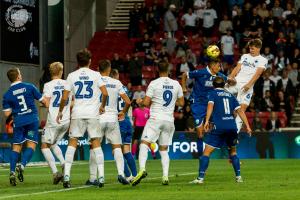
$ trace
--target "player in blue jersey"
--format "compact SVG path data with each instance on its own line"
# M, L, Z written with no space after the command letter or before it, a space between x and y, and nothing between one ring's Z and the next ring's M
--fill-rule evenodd
M209 162L209 157L215 148L221 148L224 144L228 147L233 167L235 172L236 178L236 182L243 182L242 178L240 174L240 162L236 151L236 147L238 136L234 113L236 112L240 117L246 126L247 133L251 136L251 129L245 114L241 108L236 98L230 93L224 89L225 82L222 77L216 77L213 82L214 90L209 93L207 109L207 113L204 126L205 131L209 131L209 120L214 125L210 133L206 135L205 141L206 143L204 151L201 157L199 177L190 183L201 184L204 182L205 171L207 170Z
M131 152L131 146L133 131L132 125L129 116L126 114L124 119L119 119L120 130L122 139L122 148L124 159L124 173L128 181L131 182L131 181L137 174L136 164ZM119 96L118 101L118 112L120 112L124 109L125 104L124 100ZM112 69L111 73L111 77L116 79L119 80L119 75L118 70L114 69ZM128 97L128 91L127 87L123 86L123 88L127 95ZM130 170L128 168L129 166Z
M221 69L219 60L212 60L206 68L189 72L183 74L182 79L182 84L183 92L187 92L187 79L194 79L194 84L193 89L189 99L191 104L191 108L198 137L197 142L197 147L199 158L199 163L202 154L203 148L203 137L204 133L203 122L206 115L206 111L208 100L208 93L213 90L213 86L212 82L216 76L220 76L227 80L226 76L219 72ZM200 168L200 162L199 165Z
M37 109L35 105L35 100L38 100L47 106L48 102L43 98L41 94L33 84L27 83L22 82L22 76L20 70L17 68L13 68L7 71L7 76L11 83L10 87L3 97L3 110L6 117L12 114L14 120L14 124L12 144L12 151L10 157L10 183L12 186L16 186L16 171L18 174L17 176L20 182L24 181L23 173L26 165L31 159L35 149L38 142L38 135L39 119ZM17 166L17 163L24 143L26 143L26 147L22 155L21 164Z

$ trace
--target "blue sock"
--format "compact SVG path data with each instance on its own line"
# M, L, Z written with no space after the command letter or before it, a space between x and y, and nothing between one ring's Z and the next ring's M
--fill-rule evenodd
M21 164L25 167L27 164L31 159L33 155L34 151L32 148L26 148L23 154L22 155L22 159Z
M236 176L240 176L240 161L238 157L236 156L238 155L233 155L235 156L230 156L231 162L232 160L232 165L234 169Z
M132 152L127 152L129 153L125 153L124 156L127 161L127 163L131 171L132 175L132 176L136 176L137 174L136 164L134 159L131 153Z
M11 172L15 172L16 165L18 161L20 153L13 151L11 151L10 158L10 170Z
M199 178L204 178L206 170L207 170L209 163L209 157L207 156L201 156L200 160L198 161L200 161L199 166Z
M131 173L130 173L126 160L124 159L124 174L125 174L125 177L130 177L131 176ZM124 157L125 158L125 157Z
M202 138L198 138L197 141L197 147L199 159L199 161L201 157L203 152L203 139Z

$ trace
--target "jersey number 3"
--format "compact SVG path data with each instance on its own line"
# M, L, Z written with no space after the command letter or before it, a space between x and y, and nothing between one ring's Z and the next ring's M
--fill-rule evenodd
M28 109L25 99L23 95L19 96L17 96L17 98L19 101L19 105L22 106L21 110L19 111L23 112L27 110Z

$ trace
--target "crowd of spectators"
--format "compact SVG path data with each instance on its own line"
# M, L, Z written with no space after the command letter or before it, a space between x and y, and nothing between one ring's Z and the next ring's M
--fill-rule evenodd
M253 112L266 111L285 111L289 121L299 93L300 69L300 0L229 0L225 1L217 0L170 0L160 1L147 1L141 6L136 5L130 12L130 22L128 34L129 39L136 42L135 51L127 53L124 59L115 54L112 60L112 67L117 69L122 73L127 72L132 86L146 85L150 81L143 78L143 66L153 66L153 70L159 61L164 60L169 62L171 77L180 80L182 73L205 67L208 60L205 54L205 48L211 44L217 44L222 51L223 73L229 74L240 56L247 52L247 42L253 38L259 38L264 42L261 54L269 60L267 68L262 76L255 85L253 98L248 110ZM191 119L189 104L177 110L176 125L179 130L193 130ZM188 81L188 86L191 91L193 83ZM188 92L185 97L188 98Z

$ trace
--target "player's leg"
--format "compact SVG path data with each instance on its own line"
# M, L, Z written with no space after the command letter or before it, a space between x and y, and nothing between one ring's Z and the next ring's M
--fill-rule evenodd
M55 138L54 138L56 134L55 135L56 128L52 128L46 127L42 135L41 140L42 141L41 148L42 153L50 168L52 172L53 176L53 184L58 184L61 180L63 177L63 175L59 172L58 171L55 162L55 158L50 150L51 144L53 144Z
M237 143L238 137L236 130L233 130L226 134L226 143L229 149L230 159L231 162L235 173L236 181L237 182L243 182L240 172L240 161L238 156L237 155L236 147Z
M99 187L103 187L104 185L104 156L101 144L103 136L103 131L100 129L102 128L100 124L98 119L89 119L87 122L87 127L89 138L90 138L92 151L90 151L90 157L91 155L92 159L90 162L91 166L90 170L90 176L93 174L97 174L98 170L98 183L97 181ZM97 170L96 172L95 173L95 168L93 167L96 163ZM95 177L91 177L89 178L93 178Z
M13 133L12 146L12 150L10 154L10 175L9 177L10 183L12 186L16 186L16 166L20 156L20 153L22 149L22 145L25 140L24 127L14 127Z
M70 125L69 138L69 142L65 155L65 163L64 174L63 187L65 188L69 188L71 187L70 180L71 167L72 167L74 156L77 146L78 138L83 136L87 128L87 125L85 120L83 119L72 119Z
M132 175L134 178L137 174L136 164L133 156L131 152L131 148L130 147L132 139L132 126L130 121L128 120L129 121L123 120L125 121L120 122L120 127L122 140L122 144L123 144L122 148L124 159L124 172L126 177ZM130 178L129 181L130 183L132 178ZM130 170L129 172L128 166L129 166ZM127 169L128 171L126 171ZM131 170L131 173L130 172Z
M50 145L52 146L50 147L52 151L59 161L62 168L62 171L64 171L65 160L62 152L60 148L57 144L64 136L68 130L70 125L70 123L68 123L62 126L58 129L57 130L57 134L55 138L55 140L53 144L54 145Z
M140 148L139 155L139 171L137 175L132 182L132 186L134 186L140 183L141 180L147 176L146 167L146 163L148 156L149 147L152 142L156 142L159 137L160 133L159 125L158 124L159 122L153 119L149 119L146 124L145 129L144 127L143 133L141 139L141 143L139 147Z
M94 185L98 186L97 173L98 170L97 169L98 165L97 167L96 157L93 149L91 145L90 146L89 166L89 173L90 177L89 178L86 182L85 184L88 185Z
M124 160L121 146L122 142L119 124L120 123L116 122L114 123L106 123L108 124L106 133L105 134L106 138L108 141L112 146L112 153L113 153L117 168L118 174L118 181L123 184L129 184L129 183L126 179L124 173Z
M143 131L143 127L135 127L133 135L132 153L132 154L134 158L136 154L137 156L138 147L141 136Z
M160 147L159 145L159 150L161 157L161 161L163 173L162 182L163 185L168 185L169 183L168 174L169 176L169 170L170 160L168 152L168 146L172 144L172 140L175 129L174 123L166 121L163 121L162 124L161 129L161 133L158 140Z
M209 164L209 158L211 154L214 150L215 148L219 148L222 146L223 142L222 138L221 138L220 134L217 133L216 130L212 130L206 137L206 143L205 148L203 154L200 159L198 175L198 177L190 183L195 184L202 184L204 181L204 176Z
M237 99L240 104L241 108L241 109L244 113L246 111L248 106L250 103L253 92L253 89L246 92L246 93L242 91L239 88L238 92ZM238 131L237 129L238 134L239 133L243 125L243 123L240 117L239 116L238 114L235 119Z

